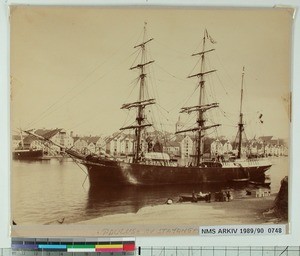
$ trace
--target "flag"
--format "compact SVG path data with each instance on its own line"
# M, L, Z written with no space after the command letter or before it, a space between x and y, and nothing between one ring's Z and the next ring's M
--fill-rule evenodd
M218 42L216 41L208 34L207 30L205 30L205 34L207 39L209 39L212 44L214 44Z
M263 114L260 114L259 116L259 120L262 125L263 122L263 118L262 120Z

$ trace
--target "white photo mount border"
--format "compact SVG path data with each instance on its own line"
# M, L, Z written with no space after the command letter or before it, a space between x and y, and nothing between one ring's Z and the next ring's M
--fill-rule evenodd
M285 245L295 246L299 245L300 229L300 224L298 216L300 216L300 206L297 202L297 195L299 195L300 191L297 181L300 181L300 173L297 169L300 165L300 160L296 153L300 148L296 141L300 140L299 135L299 115L297 112L300 106L296 99L300 96L299 88L295 85L299 83L299 75L296 70L300 68L299 57L300 34L298 13L296 12L294 16L293 52L292 81L292 104L293 108L292 115L292 131L291 135L292 141L291 145L292 149L290 158L292 171L289 178L290 184L289 203L290 225L289 227L290 233L275 239L271 237L256 237L252 236L246 237L197 237L137 237L136 244L140 246L170 246L182 244L192 246L196 246L200 243L204 246L224 246L232 245L233 238L236 246L260 246ZM0 116L0 136L3 143L0 147L1 159L1 169L2 177L0 184L2 190L0 194L1 204L5 206L6 211L1 211L0 225L1 229L0 235L1 247L8 247L10 242L9 232L10 220L10 192L9 188L10 180L9 174L10 144L9 140L10 136L9 127L9 69L9 11L8 9L10 5L26 4L33 5L40 5L39 1L10 1L1 3L1 32L3 44L1 44L1 70L1 88L0 100L2 112ZM200 4L193 1L184 3L186 7L201 7L201 4L212 8L221 6L228 8L236 7L265 8L270 8L279 3L276 2L262 1L256 5L243 5L238 1L227 1L221 3L217 1L209 1ZM57 4L50 1L45 1L42 5L76 5L80 6L93 5L102 5L100 6L112 5L112 3L107 1L91 1L87 3L86 1L75 1L71 3L68 1L57 1ZM156 6L167 7L162 1L134 1L127 4L130 6L140 5L142 7ZM287 1L288 8L299 8L299 3L296 1ZM172 7L182 7L181 1L172 1ZM114 1L113 6L123 6L124 3L120 1Z

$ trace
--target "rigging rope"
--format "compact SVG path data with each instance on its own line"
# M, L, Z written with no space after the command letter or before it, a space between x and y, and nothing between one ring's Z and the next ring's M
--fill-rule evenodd
M106 60L99 64L81 80L74 86L48 107L34 120L27 125L26 128L27 129L31 126L37 123L41 120L48 116L49 114L46 114L47 112L60 102L60 101L77 88L79 88L80 85L87 80L87 78L91 76L94 72L105 64L123 48L128 42L132 40L133 37L135 37L136 33L131 37L123 44L115 51ZM101 79L110 72L107 72L102 76L98 79L86 87L87 88L94 83ZM57 108L50 112L50 114L52 113L63 106L65 104L69 103L70 101L70 100L65 103L61 105ZM72 99L71 97L71 101L82 92L84 90L81 90L78 95L78 92ZM135 51L135 52L125 59L126 60L138 51ZM124 62L123 61L119 63L119 64Z
M134 79L129 85L129 86L132 85L133 85L131 90L128 96L125 101L126 102L132 94L134 90L138 84L140 77L138 77ZM134 83L135 81L135 85Z
M155 63L155 65L167 74L171 76L171 77L179 80L182 81L186 82L186 79L181 78L176 76L172 74L164 68L157 63Z
M177 56L184 57L190 56L190 54L176 50L174 48L170 47L170 45L169 44L165 44L159 40L156 39L154 42L159 46L162 46L163 49L165 50L165 49L171 52L175 52L179 55Z
M82 94L82 92L86 90L97 82L102 79L108 74L112 72L114 68L124 63L131 55L127 57L122 61L120 62L110 70L109 71L105 73L94 81L89 84L88 84L81 90L71 98L67 101L61 105L58 106L50 112L46 113L45 115L35 122L31 123L31 126L38 123L38 122L42 120L51 114L60 109L63 105L67 104L76 99L76 97L77 97Z
M180 105L183 106L190 100L198 88L199 87L198 84L196 85L194 90L191 94L183 103L183 104L180 102L174 106L174 107L169 110L169 112L171 112Z
M231 76L229 74L228 70L227 70L225 65L223 65L223 61L222 63L221 59L216 52L214 53L217 58L217 59L222 67L222 68L225 72L225 73L231 81L232 86L229 85L228 87L230 87L234 89L236 91L240 86L237 82L233 80Z
M193 73L195 68L197 68L195 67L199 65L197 64L199 64L201 59L199 58L195 64L191 71L188 75L189 76L193 74L191 73Z

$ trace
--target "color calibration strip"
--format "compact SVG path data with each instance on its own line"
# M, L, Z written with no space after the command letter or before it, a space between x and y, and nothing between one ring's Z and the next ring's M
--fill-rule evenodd
M24 240L12 241L12 250L28 250L49 251L72 252L92 252L113 253L120 252L129 253L134 252L136 248L135 245L135 241L126 239L121 241L114 241L116 240L106 242L102 241L59 241L52 241L54 240L49 241L29 240Z

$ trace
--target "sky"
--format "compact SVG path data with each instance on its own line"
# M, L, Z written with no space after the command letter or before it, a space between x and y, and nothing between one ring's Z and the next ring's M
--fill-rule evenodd
M289 138L289 95L291 80L291 55L292 13L285 9L216 9L158 8L52 7L33 7L19 6L11 9L11 126L12 132L22 129L41 128L64 128L77 134L86 135L111 134L124 126L132 124L135 118L135 112L120 110L122 104L137 100L137 86L134 82L139 73L128 69L138 63L139 57L134 46L142 42L144 22L147 22L147 37L155 39L147 44L149 60L156 60L147 71L150 98L156 98L157 104L145 112L149 120L155 122L155 127L174 132L175 124L179 117L188 129L195 123L194 115L179 115L180 107L197 105L197 79L186 77L200 71L199 58L190 55L200 51L205 28L216 44L207 43L207 47L216 49L207 55L205 68L218 70L206 78L206 102L219 102L221 108L207 111L209 123L222 123L217 134L231 138L235 136L238 122L242 70L245 66L243 111L245 117L246 133L248 138L269 135L282 138Z

